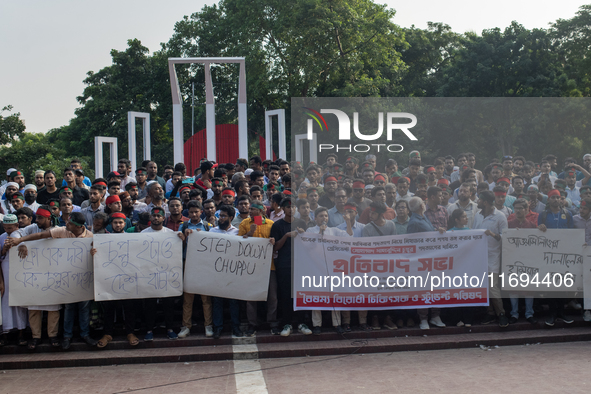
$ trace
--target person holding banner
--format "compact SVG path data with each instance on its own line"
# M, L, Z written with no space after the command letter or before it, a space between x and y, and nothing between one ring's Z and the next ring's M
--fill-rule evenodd
M137 308L137 301L133 299L126 299L122 300L101 301L104 311L104 332L103 336L97 343L97 348L104 348L113 340L114 325L117 309L123 309L124 325L128 341L131 346L135 346L139 344L139 339L134 335L135 321L135 312ZM111 234L120 234L125 232L125 221L126 217L124 213L120 212L114 212L110 217L112 229Z
M215 233L219 233L238 236L239 230L230 223L235 216L235 208L231 205L221 205L219 209L218 226L211 229L210 232ZM213 309L214 339L219 339L223 330L223 316L224 298L218 297L212 297L213 301ZM240 328L239 307L239 302L235 299L228 299L230 308L230 315L232 323L232 334L236 337L242 337L245 335Z
M306 335L313 334L306 324L302 323L304 315L299 311L293 311L292 287L292 240L297 234L297 228L303 228L307 226L302 219L295 219L293 215L295 209L293 200L289 198L284 198L280 204L285 216L273 224L270 235L275 241L274 250L277 254L275 261L277 284L277 290L278 300L282 314L282 319L283 329L280 336L289 336L293 330L294 325L298 326L298 331Z
M158 301L158 298L148 298L144 300L144 312L146 320L147 331L143 341L153 341L153 329L155 325L155 321ZM150 220L152 225L141 232L142 233L173 232L173 231L163 225L166 216L166 212L163 207L154 206L151 210ZM165 325L167 332L167 338L173 340L178 339L178 335L171 329L172 325L174 306L174 298L170 297L160 298L162 303L164 314ZM178 236L184 242L186 238L182 232L177 232Z
M328 209L324 207L318 207L314 213L315 217L316 226L307 229L305 232L333 236L353 236L353 230L347 213L345 213L344 217L347 224L347 230L345 231L338 229L335 227L327 227L328 221L329 220ZM312 313L313 335L320 335L322 331L322 311L318 310L314 310ZM333 327L337 333L343 333L344 331L341 325L341 315L340 311L333 310L331 313ZM298 232L303 233L305 229L301 228L297 228ZM324 260L323 262L327 264Z
M579 215L574 216L573 220L575 228L584 229L585 231L585 242L587 245L591 245L591 198L582 198L580 202ZM591 321L591 310L588 309L584 311L583 318L587 322Z
M2 338L0 338L0 347L5 345L7 333L15 328L19 331L18 338L18 345L25 346L27 342L24 337L24 330L27 325L27 309L16 306L13 307L9 306L9 267L10 249L12 245L9 240L15 240L21 237L17 216L13 214L6 214L3 219L4 234L0 235L0 258L1 262L0 269L0 288L2 319Z
M407 234L438 231L442 233L447 230L439 226L437 230L425 215L426 206L423 200L418 197L412 197L409 202L409 206L411 214L407 228ZM442 328L447 326L442 321L440 317L440 308L423 308L417 310L420 321L419 327L424 330L429 329L429 323L438 327ZM431 312L431 319L429 322L428 320L429 309ZM447 216L444 221L447 223Z
M526 214L529 210L529 204L524 198L518 198L513 204L515 214L515 218L508 221L508 229L521 228L536 228L537 224L527 219ZM509 323L513 324L517 322L519 317L519 307L518 309L519 297L515 294L510 294L511 306L512 308L510 314ZM534 313L533 305L534 301L533 297L525 297L525 314L526 320L532 324L537 324L537 320L533 317Z
M570 212L561 207L560 198L561 198L560 191L556 189L552 189L547 193L548 199L545 211L540 214L538 218L538 229L544 232L548 229L559 229L574 228L573 218ZM556 321L561 321L568 324L572 323L574 320L564 314L564 299L550 298L547 300L549 308L550 316L546 319L545 324L550 327L554 326Z
M257 200L251 202L250 211L250 218L243 220L239 227L239 235L245 238L251 237L268 238L273 246L276 240L270 236L271 229L274 222L264 216L265 208L263 204ZM272 262L270 276L267 303L267 321L271 327L271 331L274 335L279 333L277 318L277 283L275 266ZM256 334L258 324L257 309L257 301L247 301L247 310L248 328L245 334L252 337Z
M489 324L498 319L498 323L500 327L506 327L510 324L505 312L501 296L500 283L498 277L500 269L502 231L508 228L507 220L506 216L495 207L495 197L492 191L487 190L479 193L478 207L481 211L475 217L473 229L485 229L485 233L488 237L488 271L493 274L493 281L489 285L489 295L490 303L486 317L482 320L481 324Z
M47 332L52 346L59 347L61 344L57 337L58 333L58 328L60 316L61 305L47 305L43 306L28 306L29 319L29 323L32 333L32 339L28 344L28 350L35 350L38 345L41 341L42 327L43 311L47 311ZM36 214L37 218L36 223L21 229L20 232L22 236L39 233L53 227L51 214L47 205L41 205L38 209ZM26 248L26 245L20 245L19 248Z
M209 231L213 226L208 222L201 219L201 215L203 211L202 204L198 201L189 201L188 206L189 221L183 223L180 230L187 237L193 231ZM183 297L182 327L178 335L179 338L184 338L190 335L190 330L192 326L192 315L194 298L195 294L184 292ZM204 319L205 336L210 337L214 336L213 325L212 301L210 296L205 295L201 295ZM186 255L186 244L183 250L183 259Z
M32 234L19 238L10 238L6 241L13 247L18 245L23 242L51 238L93 238L92 232L88 231L85 226L85 216L80 212L73 212L69 216L65 227L56 227L40 232ZM78 312L80 335L84 341L90 346L94 346L98 343L89 335L90 311L90 301L91 300L65 304L64 323L64 338L62 342L62 349L67 350L70 348L73 335L74 318L77 310ZM25 247L18 250L19 257L24 258L28 255Z

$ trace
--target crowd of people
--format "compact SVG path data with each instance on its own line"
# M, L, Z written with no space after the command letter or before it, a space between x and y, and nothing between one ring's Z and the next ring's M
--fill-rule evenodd
M90 181L77 159L60 174L41 170L35 172L33 182L27 184L24 173L15 168L7 169L7 181L0 187L2 232L0 236L1 261L0 290L2 297L2 347L11 333L19 344L34 350L41 341L43 321L47 322L47 335L52 346L70 349L77 316L79 335L88 345L104 348L113 340L115 321L122 322L130 346L139 345L138 330L142 328L144 341L153 341L158 311L162 312L167 338L173 339L189 337L194 326L193 317L195 294L184 293L181 299L173 297L157 299L77 302L72 304L11 307L8 299L9 253L27 254L26 241L48 238L91 237L95 234L175 231L184 242L192 231L209 231L244 237L268 238L273 245L274 253L266 304L200 295L204 332L207 337L219 338L223 332L227 304L233 336L254 336L261 327L268 327L273 335L289 336L295 329L306 335L322 333L323 312L294 311L292 296L292 238L304 232L351 237L369 237L437 231L485 230L488 242L488 271L496 276L500 273L502 232L508 228L537 228L543 231L571 228L584 228L586 243L591 239L591 154L586 154L580 166L574 158L564 158L564 165L558 170L557 157L549 154L536 163L520 156L505 156L478 170L475 155L471 153L436 158L427 166L418 151L412 151L404 169L391 157L381 164L375 155L366 155L362 161L355 156L328 154L325 164L262 160L259 156L237 159L235 163L215 163L204 158L192 175L183 163L164 166L160 177L157 162L145 161L133 172L129 159L119 159L117 171ZM368 330L414 327L417 320L420 329L453 325L470 327L478 317L480 324L498 323L502 328L518 321L522 307L517 294L503 300L499 287L489 287L490 305L484 313L476 308L449 308L443 315L438 307L419 310L357 311L357 329ZM579 300L551 299L537 300L524 298L524 318L532 324L537 324L536 314L546 305L545 324L553 327L557 321L571 324L574 320L565 314L565 307L581 311L586 321L591 321L591 312L582 310ZM352 331L351 313L347 311L328 311L333 329L339 333ZM102 326L102 337L97 341L91 337L91 324ZM176 331L175 312L182 314L180 330Z

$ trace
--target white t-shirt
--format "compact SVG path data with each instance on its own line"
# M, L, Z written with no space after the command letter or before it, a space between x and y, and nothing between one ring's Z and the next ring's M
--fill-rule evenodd
M149 227L141 231L141 233L148 233L165 232L174 232L174 231L168 228L163 226L161 230L155 230L151 227Z

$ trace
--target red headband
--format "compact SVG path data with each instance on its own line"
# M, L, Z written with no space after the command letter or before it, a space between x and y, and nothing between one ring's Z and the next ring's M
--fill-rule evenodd
M113 219L117 218L126 219L126 218L125 214L124 214L120 212L116 212L111 214L111 218Z
M495 191L494 194L496 196L506 196L507 193L505 192L499 191Z
M557 196L561 197L560 196L560 191L556 189L551 190L548 194L548 197Z
M349 204L345 204L344 209L347 210L352 210L357 211L357 208L353 205Z
M429 167L428 167L424 170L428 173L433 172L435 172L435 168L431 166Z
M364 189L365 187L365 183L360 181L357 181L353 182L353 188L356 189Z
M225 195L231 195L235 197L235 192L232 190L229 189L222 191L222 196Z
M179 193L186 189L192 190L191 189L191 187L189 186L184 186L180 188Z
M386 179L382 174L379 174L374 177L374 181L378 180L378 178L381 178L381 181L382 179L385 183Z
M109 205L116 202L121 202L121 201L118 195L111 195L113 196L109 196L106 200L106 205Z
M329 182L334 181L332 182L337 182L337 181L336 177L332 176L330 176L326 178L325 181L325 182Z
M36 215L39 216L45 217L47 218L51 217L51 213L45 209L39 208L38 210L37 208Z
M288 190L284 190L283 194L286 195L292 195L292 192Z
M449 181L447 179L443 178L442 178L440 179L439 179L437 183L438 185L442 184L449 185Z
M502 178L498 178L496 182L498 184L500 182L505 182L509 184L510 184L510 180L506 177L500 177Z
M108 185L104 182L96 182L95 185L100 185L105 187Z

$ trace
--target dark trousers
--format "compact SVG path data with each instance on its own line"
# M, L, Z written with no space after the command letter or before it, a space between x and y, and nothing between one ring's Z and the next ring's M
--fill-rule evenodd
M280 321L282 326L286 324L295 325L303 323L304 317L303 311L294 311L293 306L292 290L291 271L291 266L276 266L277 287L278 309L281 313L281 317Z
M143 305L146 322L147 331L152 331L155 325L155 321L157 309L157 302L158 298L143 299ZM168 297L166 298L160 298L160 299L164 314L165 325L167 329L172 329L174 298L172 297Z
M135 320L136 300L114 300L112 301L105 301L101 302L104 310L104 331L105 335L113 336L115 316L118 308L123 308L123 317L126 335L134 332Z
M218 297L212 297L213 301L213 320L214 328L223 328L223 314L224 300L228 300L230 308L230 315L233 328L239 328L240 324L239 311L240 313L239 305L239 301L235 299L229 299Z

